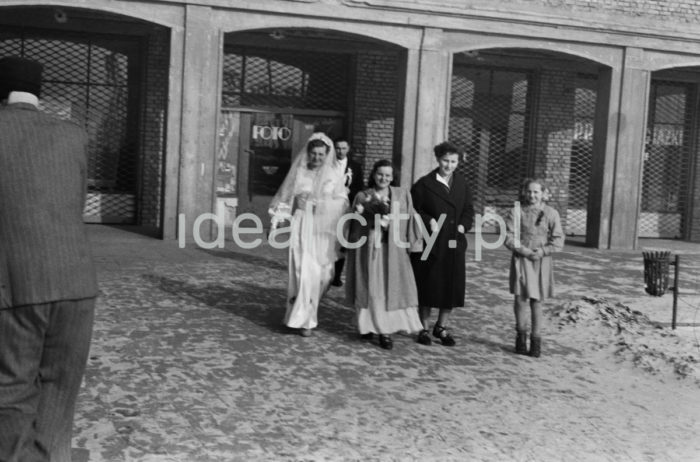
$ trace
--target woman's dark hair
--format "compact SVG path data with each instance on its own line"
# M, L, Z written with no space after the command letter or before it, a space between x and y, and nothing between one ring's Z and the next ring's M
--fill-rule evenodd
M459 150L457 146L453 143L449 141L444 141L434 147L434 156L438 159L447 154L458 154Z
M329 148L323 140L319 139L311 139L307 144L307 153L310 152L313 148L318 147L324 147L328 153Z
M374 178L374 175L380 167L392 167L392 174L394 169L393 165L391 161L387 159L382 159L375 162L373 166L370 174L368 180L367 186L370 188L374 188L376 185ZM389 186L395 186L395 179L393 179Z

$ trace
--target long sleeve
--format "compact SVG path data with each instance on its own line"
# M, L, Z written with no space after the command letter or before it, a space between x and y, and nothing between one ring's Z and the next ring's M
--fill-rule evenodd
M505 221L506 223L506 234L504 242L504 246L510 250L515 252L515 240L514 217L514 211L511 209L508 214Z
M470 230L472 228L474 219L474 214L473 199L470 187L465 184L464 199L464 204L460 216L459 222L464 228L465 232Z
M504 246L513 252L519 255L524 255L524 248L520 242L516 242L516 238L515 240L516 232L521 235L521 229L515 230L515 209L511 209L508 214L506 218L506 238L505 236ZM522 224L522 217L520 217L520 221Z
M419 252L423 250L423 238L421 230L421 224L418 220L420 219L415 212L411 194L407 192L405 195L406 197L406 210L409 215L407 230L407 241L410 245L409 250L411 252Z
M430 220L435 218L425 212L423 203L426 197L426 193L420 179L411 189L411 194L413 207L416 212L421 218L426 229L430 230Z
M555 252L561 251L563 249L564 241L564 235L559 214L555 209L549 207L548 214L548 228L549 230L547 242L543 247L544 255L550 255Z

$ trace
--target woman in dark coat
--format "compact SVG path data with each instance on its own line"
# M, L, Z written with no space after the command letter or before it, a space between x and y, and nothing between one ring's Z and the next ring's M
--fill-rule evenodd
M411 189L414 208L421 217L426 230L432 235L437 231L437 237L432 248L428 253L427 248L429 244L425 241L424 253L414 253L411 257L417 284L419 299L419 314L423 327L417 340L421 344L428 345L432 343L428 332L431 307L439 308L439 315L431 333L446 346L455 346L455 340L446 329L447 323L453 307L462 307L465 303L465 253L467 246L466 232L472 227L474 215L471 192L463 176L456 171L459 160L458 148L450 142L444 142L434 147L434 153L439 167L418 180Z

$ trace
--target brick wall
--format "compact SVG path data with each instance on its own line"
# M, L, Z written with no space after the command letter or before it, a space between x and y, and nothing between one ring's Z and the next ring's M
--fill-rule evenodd
M695 24L700 23L700 3L695 0L500 0L486 3L491 7L505 8L517 15L517 10L531 12L538 10L556 14L556 10L572 11L575 17L586 21L586 13L598 15L611 15L610 19L627 16L655 23L662 21L667 21ZM463 7L464 3L459 0L451 0Z
M141 165L138 225L160 227L161 223L163 161L164 157L165 130L168 90L169 62L169 33L166 28L158 29L153 31L148 38L145 76L144 101L142 120Z
M367 52L358 53L356 64L356 82L354 92L353 135L352 140L355 159L363 163L363 169L366 180L374 163L380 159L388 159L392 160L394 152L394 141L395 119L397 109L399 81L399 58L397 53L383 52ZM398 167L395 173L395 179L401 176Z
M678 1L660 0L547 0L543 2L546 6L561 6L570 8L577 12L590 12L620 14L658 21L675 21L689 23L700 23L700 4L695 0L682 0Z
M562 219L562 224L566 230L566 219L569 196L569 181L571 152L574 130L574 106L575 98L576 74L572 72L549 70L543 70L540 75L538 98L538 119L536 125L534 175L545 180L551 194L548 204L557 209Z

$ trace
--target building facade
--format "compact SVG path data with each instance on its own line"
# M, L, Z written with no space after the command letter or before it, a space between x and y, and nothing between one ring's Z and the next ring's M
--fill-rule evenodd
M600 248L635 248L641 236L700 241L700 178L696 166L699 160L700 6L693 1L623 0L443 1L423 0L207 0L193 1L101 0L27 1L0 0L0 56L20 55L43 61L45 68L42 110L83 123L90 135L89 189L85 217L87 222L128 223L149 227L164 239L190 238L194 218L212 213L230 222L247 211L266 219L267 204L305 138L316 129L348 138L367 172L376 159L393 159L402 185L409 185L435 166L431 147L448 138L464 149L460 168L473 186L477 208L490 227L487 213L500 214L517 199L517 187L524 176L544 177L550 189L550 203L561 212L567 234L585 236L586 244Z

